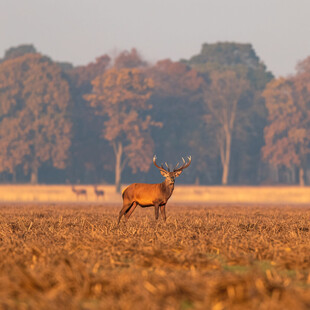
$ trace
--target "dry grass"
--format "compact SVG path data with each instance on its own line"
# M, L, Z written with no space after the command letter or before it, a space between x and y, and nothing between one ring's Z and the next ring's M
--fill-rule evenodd
M120 207L92 205L71 205L49 204L43 205L1 204L0 209L0 309L7 309L215 309L310 309L310 206L229 206L218 205L210 206L167 206L168 219L166 223L154 221L153 209L136 211L126 225L123 221L118 228L115 221Z
M83 189L87 191L87 197L83 196L77 196L72 190L72 185L35 185L26 184L22 185L0 185L0 200L4 202L93 202L100 201L98 202L109 201L121 201L121 196L115 193L115 186L111 185L99 185L98 188L100 190L104 190L105 196L98 198L95 194L93 185L76 185L75 188L78 189Z
M207 186L177 185L169 202L182 203L182 202L201 203L266 203L273 204L277 203L286 204L310 204L310 187L290 186ZM117 203L121 204L121 195L115 193L115 186L111 185L98 185L98 189L104 190L105 194L104 199L95 197L94 186L90 185L77 185L76 189L85 189L87 192L87 198L84 196L77 197L75 193L73 193L70 185L0 185L0 201L5 202L96 202ZM124 184L123 188L127 187Z

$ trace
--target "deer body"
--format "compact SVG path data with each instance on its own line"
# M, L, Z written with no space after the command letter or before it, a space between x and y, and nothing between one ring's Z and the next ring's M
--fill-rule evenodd
M78 199L80 195L81 196L85 196L85 199L87 199L87 193L86 189L77 189L73 186L72 185L72 190L76 195Z
M98 190L96 185L95 187L94 185L94 192L97 198L97 201L99 197L105 198L104 197L104 191L102 190Z
M172 194L174 189L174 184L168 186L165 181L158 184L152 184L134 183L127 187L123 193L123 199L131 202L135 201L142 207L146 207L158 205L165 205ZM148 195L144 195L147 191Z
M127 221L137 206L139 205L144 208L145 207L155 207L155 218L158 219L159 215L159 207L163 218L165 221L166 219L165 207L167 202L173 193L174 187L175 178L179 176L186 167L188 167L192 159L189 156L189 161L186 165L183 158L184 165L176 170L177 165L171 173L169 167L168 170L163 168L163 164L161 167L156 164L156 156L154 156L153 161L154 165L160 170L161 174L165 177L165 181L161 183L154 184L136 183L130 185L124 190L122 195L123 199L123 207L120 212L118 222L119 223L123 214Z

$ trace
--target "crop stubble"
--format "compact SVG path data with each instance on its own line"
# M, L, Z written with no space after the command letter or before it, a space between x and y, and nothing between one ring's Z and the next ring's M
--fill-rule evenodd
M122 222L118 228L116 221L120 206L107 205L15 204L1 204L0 209L0 307L4 309L200 309L310 309L310 206L251 206L225 205L197 206L167 205L168 218L166 223L154 221L153 209L137 209L128 222Z

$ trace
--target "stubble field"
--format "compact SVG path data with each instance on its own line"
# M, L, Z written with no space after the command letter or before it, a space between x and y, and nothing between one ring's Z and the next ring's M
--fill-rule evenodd
M0 207L0 309L196 309L310 309L310 206L222 205L167 205L167 222L154 221L153 209L138 208L127 223L123 222L117 227L117 216L121 206L102 204L24 204L2 203Z

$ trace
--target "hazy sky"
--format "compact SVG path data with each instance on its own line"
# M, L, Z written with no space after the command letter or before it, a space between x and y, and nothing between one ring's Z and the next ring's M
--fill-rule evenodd
M203 43L212 43L220 41L231 41L252 44L259 57L275 75L286 75L294 72L296 63L310 55L310 0L0 0L0 57L3 57L5 50L11 47L26 43L34 44L37 50L59 61L68 61L77 65L89 63L97 57L106 53L113 54L121 50L136 47L146 60L153 61L168 58L175 60L187 58L199 53Z

